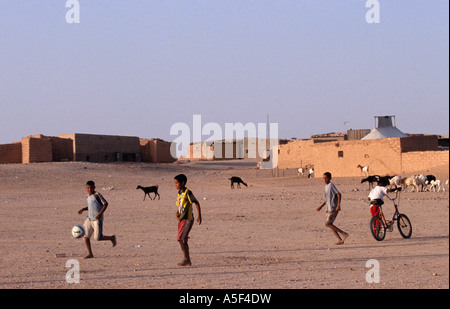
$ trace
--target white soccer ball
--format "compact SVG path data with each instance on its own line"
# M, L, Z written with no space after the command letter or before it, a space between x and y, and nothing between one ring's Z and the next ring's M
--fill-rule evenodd
M84 236L85 235L85 231L83 227L84 226L79 225L75 225L72 229L72 234L74 238L80 238Z

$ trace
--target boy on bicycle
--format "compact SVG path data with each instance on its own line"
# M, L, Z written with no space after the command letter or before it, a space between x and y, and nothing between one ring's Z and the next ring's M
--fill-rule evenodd
M392 189L388 189L387 186L389 185L389 181L386 179L381 178L377 183L377 186L369 193L368 198L370 201L370 209L372 216L373 217L378 215L380 210L380 205L381 207L384 203L384 196L388 194L386 193L394 192L398 190L401 190L401 188Z

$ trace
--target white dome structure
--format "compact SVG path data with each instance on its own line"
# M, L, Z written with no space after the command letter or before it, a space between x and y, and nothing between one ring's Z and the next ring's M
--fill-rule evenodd
M399 130L395 125L395 116L375 116L375 129L370 132L369 134L362 138L362 140L380 139L398 137L407 137L408 135ZM376 123L378 119L378 124Z

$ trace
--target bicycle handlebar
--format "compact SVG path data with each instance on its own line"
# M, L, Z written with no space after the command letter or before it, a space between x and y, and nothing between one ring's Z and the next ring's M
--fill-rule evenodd
M394 189L395 195L395 196L396 197L392 198L387 195L386 196L389 200L393 201L397 200L398 196L399 198L399 193L402 189L401 187L399 188Z

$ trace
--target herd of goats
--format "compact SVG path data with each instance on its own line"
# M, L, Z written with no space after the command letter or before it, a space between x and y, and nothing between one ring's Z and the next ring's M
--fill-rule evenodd
M449 185L449 180L446 179L445 186L442 181L438 179L433 175L427 175L421 174L413 175L409 177L401 177L400 175L390 176L378 176L380 175L369 176L369 166L363 166L359 165L356 167L360 168L362 174L363 172L367 177L361 180L361 183L368 182L369 184L369 190L375 182L379 182L381 180L388 181L391 188L397 188L401 187L404 191L411 187L411 192L418 192L430 191L438 192L442 189L445 193L445 187Z
M385 180L389 181L390 187L393 188L397 188L401 187L404 191L411 187L411 192L417 191L416 192L430 191L438 192L442 189L445 193L445 188L449 183L449 179L445 183L445 187L444 185L441 180L437 179L434 175L428 175L421 174L417 175L413 175L409 177L401 177L400 175L390 176L378 176L380 175L369 176L361 180L361 183L369 182L369 188L372 187L375 182L379 182L381 180Z
M411 187L411 192L417 192L432 191L437 192L441 191L445 192L445 186L449 186L449 179L444 183L433 175L427 175L421 174L417 175L413 175L409 177L401 177L400 175L390 176L383 176L377 175L369 176L369 166L363 166L359 165L356 167L360 168L361 172L365 174L366 178L361 179L361 183L369 182L369 190L374 186L374 183L377 183L383 180L387 180L389 183L391 188L397 188L401 187L404 191ZM308 178L314 177L314 168L298 168L298 176L304 175L305 170L308 171Z

